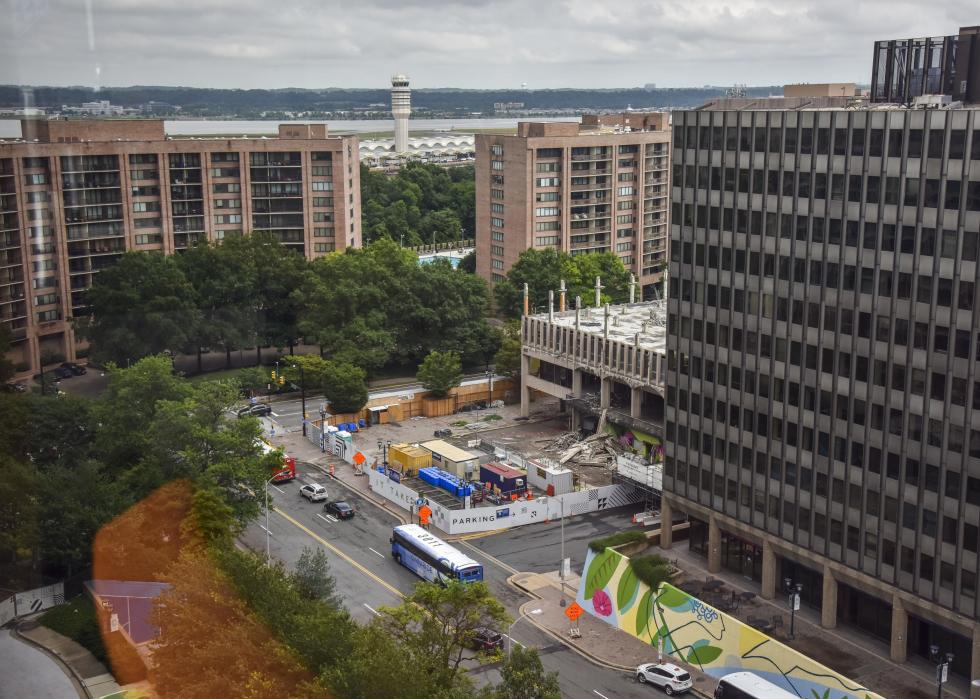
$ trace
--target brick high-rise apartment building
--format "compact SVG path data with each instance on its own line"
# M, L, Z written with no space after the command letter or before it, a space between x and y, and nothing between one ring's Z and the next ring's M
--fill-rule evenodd
M338 249L361 246L358 140L355 136L328 137L326 125L280 124L278 138L167 138L163 121L23 121L21 139L0 141L0 319L13 333L12 361L38 372L40 355L76 356L71 319L85 312L85 294L95 275L127 250L180 251L202 240L219 240L256 231L271 231L285 244L312 259Z
M500 281L524 250L556 248L574 255L589 252L614 252L636 276L649 297L651 285L663 280L661 268L666 264L670 133L666 128L667 116L662 113L629 113L622 115L584 116L581 124L570 122L519 122L517 135L476 135L476 227L477 273L492 283Z
M930 645L955 654L952 671L967 678L980 678L980 322L977 299L980 271L980 109L919 109L854 105L848 98L824 98L824 102L772 99L737 105L729 100L695 111L673 111L673 164L664 513L685 512L690 518L690 548L706 556L709 570L732 569L759 582L763 598L780 594L786 579L803 584L803 602L820 610L824 627L850 623L879 638L893 660L930 655Z

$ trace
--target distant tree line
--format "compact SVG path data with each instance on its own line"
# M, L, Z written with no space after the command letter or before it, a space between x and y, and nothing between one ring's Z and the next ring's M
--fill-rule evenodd
M446 169L432 164L410 163L392 176L361 165L362 235L366 244L385 237L405 246L450 242L473 237L475 229L475 174L473 165Z
M175 87L103 87L97 92L87 87L54 87L39 86L31 88L35 106L58 109L65 104L77 104L94 99L105 99L122 106L133 107L153 101L181 105L183 114L212 115L244 115L264 111L335 111L366 107L390 101L390 89L252 89L248 90ZM457 110L492 113L494 102L523 102L525 109L612 109L648 109L693 107L724 94L724 88L713 86L676 88L646 88L505 90L413 89L412 102L415 108L443 112ZM23 106L22 86L0 86L0 106ZM759 97L782 93L782 85L746 88L746 96Z

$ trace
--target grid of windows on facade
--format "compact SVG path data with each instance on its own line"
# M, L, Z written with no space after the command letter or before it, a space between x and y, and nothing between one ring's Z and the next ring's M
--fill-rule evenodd
M980 317L975 314L980 220L980 111L675 112L673 210L670 282L665 489L974 618L977 613L978 531L980 509Z
M91 284L93 274L113 264L126 249L124 215L122 201L122 176L119 156L115 155L60 156L61 188L67 244L68 269L70 277L72 314L84 315L84 292ZM54 254L53 245L42 243L41 249L35 252L43 255ZM34 278L35 289L44 283L43 279ZM58 320L49 313L44 321L38 318L39 322Z
M252 230L273 233L286 246L302 250L304 245L304 223L303 206L304 202L302 156L300 152L254 152L249 154L250 174L252 193ZM328 184L314 182L313 191L328 191L318 189L315 184Z

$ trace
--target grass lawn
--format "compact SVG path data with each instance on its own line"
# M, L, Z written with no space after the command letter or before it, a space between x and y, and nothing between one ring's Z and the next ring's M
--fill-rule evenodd
M240 367L238 368L226 369L206 372L188 377L188 380L193 383L205 381L212 381L235 378L244 369Z
M38 620L41 624L57 632L74 640L91 652L100 661L105 663L107 659L106 649L103 644L94 608L90 599L85 595L79 595L66 604L55 607L44 613Z

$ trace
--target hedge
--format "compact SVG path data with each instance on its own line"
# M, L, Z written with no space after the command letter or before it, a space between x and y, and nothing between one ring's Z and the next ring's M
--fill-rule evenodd
M607 548L629 543L647 542L647 535L642 530L628 530L626 531L618 532L610 536L594 540L589 543L589 547L596 553L603 553Z
M652 589L657 589L661 583L666 581L669 577L671 567L668 561L659 555L654 554L637 557L630 560L630 564L637 578L644 582Z

